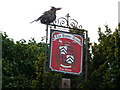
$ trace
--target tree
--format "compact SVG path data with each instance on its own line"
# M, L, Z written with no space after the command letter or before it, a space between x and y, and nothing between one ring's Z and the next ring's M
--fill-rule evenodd
M46 58L45 51L46 49L45 48L46 44L44 43L40 44L43 46L41 46L43 50L40 52L40 54L36 60L34 61L35 73L36 77L35 75L35 79L32 80L32 88L38 89L45 88L49 89L52 88L59 88L59 83L60 83L59 79L61 78L61 74L59 73L50 72L49 69L49 61L47 56ZM45 68L46 67L44 72L44 63L46 60Z
M100 31L102 30L101 29L99 26L99 32L98 30L99 35L98 42L99 40L99 44L95 43L94 44L92 47L92 52L93 56L90 67L91 70L88 83L87 84L90 90L91 89L98 89L96 90L106 89L117 88L119 84L118 85L119 81L118 82L119 78L119 72L120 68L119 67L119 63L118 61L120 57L118 54L119 54L118 49L119 51L120 45L118 43L120 40L120 38L118 34L118 31L120 27L117 29L112 33L111 29L106 25L105 26L106 29L104 33Z
M15 88L13 87L20 88L30 88L31 86L31 82L33 79L35 75L33 72L35 72L34 62L33 61L38 57L40 50L37 44L34 39L30 40L29 40L28 44L24 39L16 42L16 43L11 39L8 37L6 33L5 33L3 34L2 35L2 48L3 46L2 53L2 76L3 76L2 80L3 88Z

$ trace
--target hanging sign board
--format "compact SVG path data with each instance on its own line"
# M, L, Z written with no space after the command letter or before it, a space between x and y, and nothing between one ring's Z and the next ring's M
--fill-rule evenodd
M55 71L64 73L73 74L79 75L82 71L82 67L83 51L83 39L82 35L73 34L68 32L59 31L55 30L51 30L51 36L50 41L51 45L50 58L50 64L49 66L52 71Z

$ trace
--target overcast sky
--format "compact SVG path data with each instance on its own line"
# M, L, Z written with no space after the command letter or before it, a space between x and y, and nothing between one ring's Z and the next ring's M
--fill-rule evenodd
M50 9L52 7L50 6L60 7L63 9L59 11L57 13L57 18L62 17L64 17L68 12L70 15L72 20L73 19L74 19L78 21L80 25L82 25L84 30L85 29L89 31L88 32L91 42L96 42L98 37L97 31L99 26L102 27L103 32L105 30L104 25L106 25L106 24L113 30L117 27L118 21L118 1L120 0L0 0L0 31L5 32L6 32L9 37L15 39L13 40L17 41L21 39L29 40L31 37L35 38L35 40L39 42L41 39L41 37L45 36L45 25L38 23L40 22L35 22L31 24L29 23L33 20L36 19L45 11Z

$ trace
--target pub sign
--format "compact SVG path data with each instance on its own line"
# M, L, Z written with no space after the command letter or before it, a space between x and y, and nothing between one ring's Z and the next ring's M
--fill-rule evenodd
M73 74L80 75L82 72L82 68L83 52L83 36L81 35L74 34L67 32L60 31L56 30L51 30L51 34L50 43L51 43L50 45L51 49L50 54L50 64L49 66L52 71L55 71L64 73Z

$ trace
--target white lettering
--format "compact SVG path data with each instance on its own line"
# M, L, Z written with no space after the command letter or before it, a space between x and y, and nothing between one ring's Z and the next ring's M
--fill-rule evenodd
M74 35L62 33L63 34L58 34L53 36L53 41L54 41L61 38L65 38L73 40L79 44L80 45L82 45L81 40L75 36Z

